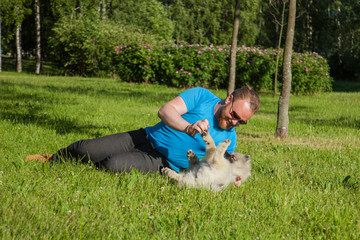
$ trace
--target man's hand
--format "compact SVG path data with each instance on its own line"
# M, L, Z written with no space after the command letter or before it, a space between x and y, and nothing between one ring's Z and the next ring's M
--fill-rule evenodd
M201 133L209 128L209 123L207 119L203 119L196 122L187 126L185 130L185 132L189 135L193 136L197 133Z
M183 119L181 115L187 113L187 108L185 103L183 99L179 96L163 105L159 111L158 115L163 122L168 126L175 130L187 133L187 134L192 136L199 132L200 133L209 128L209 123L207 119L200 120L192 124Z

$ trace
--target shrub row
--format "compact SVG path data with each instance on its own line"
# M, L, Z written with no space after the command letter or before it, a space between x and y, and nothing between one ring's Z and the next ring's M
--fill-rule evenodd
M205 46L200 44L192 45L185 45L180 44L165 46L158 46L149 44L133 43L135 44L120 45L115 47L113 62L115 65L115 70L121 80L126 81L162 84L170 86L180 87L207 86L213 88L226 88L229 74L230 45L218 46L211 45ZM274 90L274 77L277 55L279 54L279 68L278 79L280 80L278 86L281 87L282 71L282 50L278 52L274 49L264 49L241 46L237 51L236 70L236 88L248 84L252 85L256 90ZM312 94L325 91L330 91L332 79L329 74L329 66L326 60L316 53L298 53L294 52L292 60L292 93L297 94Z
M164 44L166 41L159 36L141 32L133 26L125 25L117 25L110 20L101 20L97 18L91 19L91 18L67 16L62 18L53 29L53 35L50 39L51 53L51 59L59 65L57 66L64 68L66 75L97 76L107 76L114 70L113 63L112 52L117 41L125 42L144 41L156 42Z

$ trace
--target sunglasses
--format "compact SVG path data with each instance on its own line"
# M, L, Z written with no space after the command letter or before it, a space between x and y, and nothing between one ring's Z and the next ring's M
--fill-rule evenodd
M236 126L241 125L239 124L245 125L243 124L247 124L247 121L242 120L237 114L234 110L233 112L233 104L234 100L232 101L232 105L231 109L230 114L233 120L236 120L237 122Z

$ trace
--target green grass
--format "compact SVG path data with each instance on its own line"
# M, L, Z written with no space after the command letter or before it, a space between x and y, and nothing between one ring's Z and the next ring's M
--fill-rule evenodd
M238 139L237 150L252 156L252 176L239 188L232 186L220 193L205 190L181 189L159 174L141 174L136 172L120 175L98 170L94 166L72 162L50 164L34 162L25 163L23 159L28 154L47 152L51 153L79 139L91 138L152 125L158 122L157 111L162 105L183 90L161 86L120 83L112 79L50 77L2 72L0 79L0 239L212 239L360 239L360 92L335 92L312 96L290 96L290 125L289 138L285 141L274 138L278 99L268 95L261 95L262 108L249 122L247 126L237 128ZM224 98L227 93L223 90L213 90L219 97Z

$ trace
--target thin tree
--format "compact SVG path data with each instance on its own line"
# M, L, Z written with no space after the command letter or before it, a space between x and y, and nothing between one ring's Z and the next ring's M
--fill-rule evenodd
M99 4L99 11L101 18L101 19L105 20L107 17L107 4L106 0L101 0Z
M237 45L238 35L239 26L240 10L240 0L237 0L236 2L234 18L233 34L232 39L231 53L230 60L230 68L229 81L227 94L229 95L234 91L235 87L236 64Z
M284 20L286 4L289 1L287 0L282 0L283 5L282 6L281 22L278 21L275 13L272 13L271 9L273 9L277 12L277 8L275 6L271 5L270 9L270 13L273 17L276 24L280 26L280 31L278 41L277 51L276 64L274 80L274 97L278 96L277 95L277 85L278 79L277 81L278 75L278 68L280 56L281 42L284 25Z
M2 39L1 30L1 2L0 4L0 72L2 72L2 52L1 43Z
M306 43L305 41L307 51L312 51L313 49L313 23L312 16L310 13L312 9L313 5L313 1L312 0L308 0L306 3L306 6L307 12L305 20L306 28Z
M280 137L283 139L287 138L288 134L289 118L288 114L291 86L292 77L291 66L291 61L293 45L294 34L295 28L296 6L296 0L290 0L289 7L289 11L287 31L285 46L283 62L283 84L281 94L279 99L278 106L277 124L275 136Z
M41 64L41 44L40 25L40 0L35 0L34 8L35 12L35 16L36 40L36 68L35 72L36 74L40 74Z
M17 72L22 72L22 55L21 38L21 21L16 21L16 50L17 68ZM19 7L20 6L16 5L15 10L15 12L19 14Z

